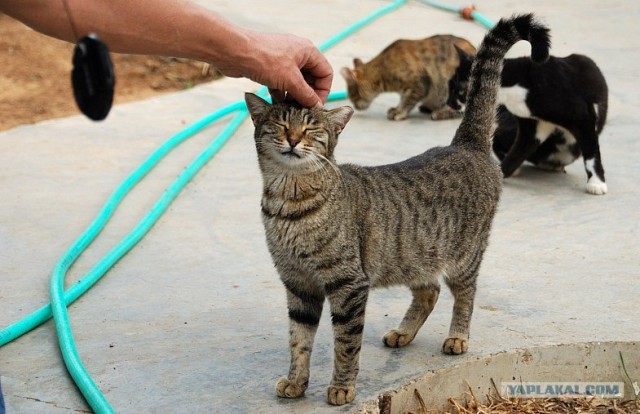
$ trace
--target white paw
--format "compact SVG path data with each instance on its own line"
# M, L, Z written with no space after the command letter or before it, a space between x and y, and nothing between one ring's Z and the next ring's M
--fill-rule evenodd
M595 195L603 195L607 193L607 184L599 180L594 176L588 181L586 189L588 193Z

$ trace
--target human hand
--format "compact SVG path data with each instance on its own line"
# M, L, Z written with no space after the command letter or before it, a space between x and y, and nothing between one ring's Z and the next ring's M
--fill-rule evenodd
M246 60L240 59L234 63L239 66L229 72L221 71L230 76L244 76L268 87L274 101L283 102L286 96L288 100L293 100L306 107L322 107L326 101L331 87L333 76L333 70L330 64L310 40L293 35L285 34L264 33L248 31L250 49Z

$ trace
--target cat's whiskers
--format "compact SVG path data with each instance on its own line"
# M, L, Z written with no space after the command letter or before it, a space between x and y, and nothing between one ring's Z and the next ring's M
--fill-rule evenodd
M332 176L330 172L321 160L314 154L313 158L313 162L317 165L322 177L323 177L324 181L331 181Z
M314 154L315 156L325 161L336 173L342 182L343 179L341 170L330 160L326 157L321 154L315 153Z
M332 181L336 175L343 184L343 179L341 171L332 163L324 156L315 152L311 152L309 158L314 164L318 166L317 172L318 171L325 181ZM331 172L328 168L326 164L330 166L336 174L334 176Z

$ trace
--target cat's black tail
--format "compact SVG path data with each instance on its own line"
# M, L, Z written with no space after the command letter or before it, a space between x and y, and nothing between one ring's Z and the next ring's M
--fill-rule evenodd
M496 113L497 95L501 82L501 78L504 56L515 43L520 40L528 40L531 44L531 59L536 62L545 62L549 56L550 40L549 29L537 22L532 14L517 15L509 19L502 19L488 32L478 50L472 67L470 76L465 114L453 139L452 145L486 152L490 153Z

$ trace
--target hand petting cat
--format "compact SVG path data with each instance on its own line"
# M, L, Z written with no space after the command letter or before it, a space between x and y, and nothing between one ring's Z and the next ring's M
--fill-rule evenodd
M245 59L238 61L238 75L247 77L259 83L269 87L269 91L274 101L283 103L285 99L294 101L305 107L314 107L321 108L326 101L331 87L333 76L333 68L310 40L293 35L253 32L248 32L251 47L249 56Z

